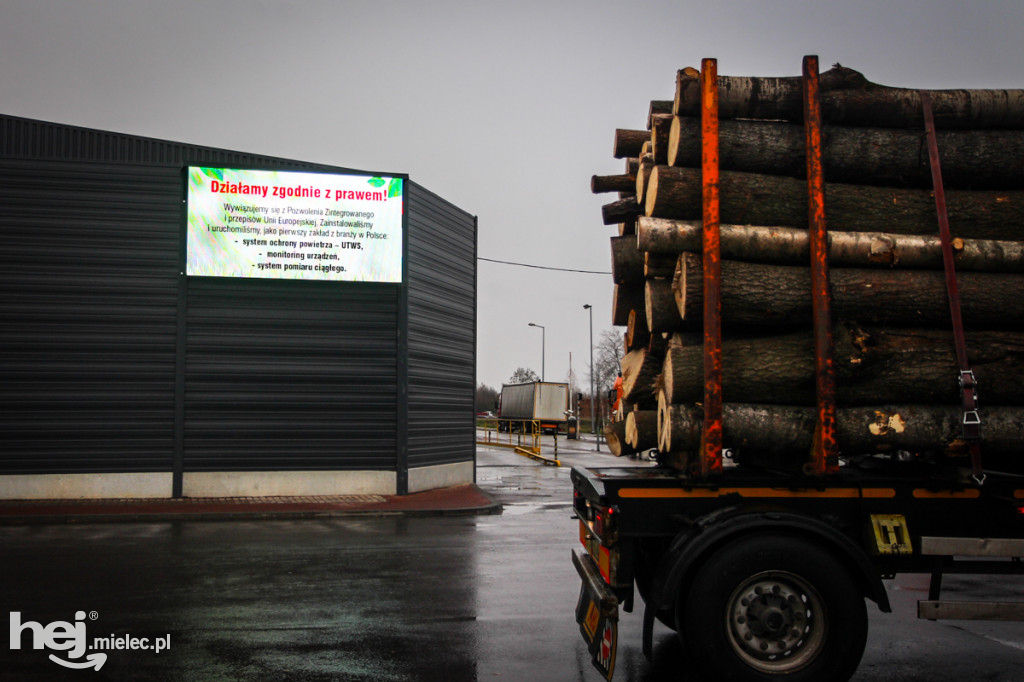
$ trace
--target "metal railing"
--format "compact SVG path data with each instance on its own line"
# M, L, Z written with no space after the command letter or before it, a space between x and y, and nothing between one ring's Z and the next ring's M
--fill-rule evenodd
M534 454L540 454L540 446L541 428L539 420L495 420L478 421L477 427L478 431L483 431L483 438L478 436L477 443L494 446L528 450ZM513 444L513 435L516 439Z

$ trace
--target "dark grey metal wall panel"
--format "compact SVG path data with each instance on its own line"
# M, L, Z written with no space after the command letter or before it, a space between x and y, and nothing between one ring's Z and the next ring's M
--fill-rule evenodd
M475 459L475 426L474 422L476 311L476 218L411 181L408 190L408 216L409 398L408 420L410 468L469 461Z
M42 159L175 166L206 164L219 167L295 169L346 172L347 169L261 155L199 146L22 118L0 114L0 157Z
M342 171L346 169L137 137L0 115L0 373L3 407L0 423L0 473L170 471L176 453L183 453L184 471L303 469L396 469L400 413L407 413L408 464L413 467L473 460L473 405L475 373L475 219L414 183L408 182L408 279L405 286L181 277L183 222L183 165ZM175 403L176 386L185 398Z
M0 158L0 359L3 407L0 411L0 473L146 471L170 470L172 448L175 323L181 211L178 169Z
M216 278L189 279L186 394L185 471L241 470L394 469L396 417L396 343L395 322L399 287L392 285Z

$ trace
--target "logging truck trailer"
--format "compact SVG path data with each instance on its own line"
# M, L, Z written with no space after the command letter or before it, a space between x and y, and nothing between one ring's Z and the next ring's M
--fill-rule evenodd
M891 610L885 582L899 574L930 574L929 595L918 603L919 618L1024 620L1024 590L1019 585L1010 602L964 602L943 598L943 577L951 573L1024 577L1024 433L1011 416L1022 400L998 385L1020 386L1020 365L981 370L988 402L980 409L972 360L999 343L976 330L1017 330L1016 322L994 318L978 325L969 318L995 297L993 287L984 285L976 303L961 295L943 176L955 178L959 154L943 141L946 157L940 164L938 127L971 127L965 121L935 124L949 107L930 103L957 96L954 91L890 90L888 104L875 106L878 87L822 96L817 56L806 56L798 80L719 81L715 59L678 72L673 116L651 117L637 139L655 151L668 138L667 161L651 161L652 171L635 173L636 195L605 206L605 222L623 224L623 242L636 252L617 275L613 320L626 328L625 400L636 402L631 417L657 405L657 466L571 470L580 545L571 554L583 582L575 615L596 667L610 680L615 668L619 607L631 612L641 597L643 653L650 657L655 620L676 631L690 664L710 679L749 682L844 682L852 676L866 647L869 601L884 613ZM841 250L829 237L844 209L831 188L826 221L825 163L832 188L905 183L894 159L877 165L902 177L882 182L872 169L857 180L835 178L845 165L823 152L830 136L823 133L823 110L838 130L856 109L867 125L911 130L914 163L925 172L916 187L929 189L935 212L906 234L940 233L933 252L944 272L926 292L912 294L914 311L933 298L945 307L929 322L895 314L878 324L915 327L908 338L941 332L940 365L917 373L902 393L896 365L923 353L905 353L899 362L874 364L880 383L865 399L848 397L870 362L838 350L848 325L873 311L852 311L832 290L844 274L828 266ZM765 250L787 240L776 231L744 252L730 249L728 223L751 224L750 214L734 210L745 202L764 206L772 192L741 183L758 172L793 178L792 215L782 206L769 207L762 219L767 226L794 225L807 234L799 257L801 282L732 289L737 261L772 262ZM689 242L666 252L679 255L673 275L657 261L662 248L640 248L646 218L700 221ZM773 143L788 135L794 143L772 148L760 134L730 148L737 134L719 135L742 119L790 120ZM890 313L877 296L904 293L903 285L879 287L865 281L849 288L848 300ZM788 323L803 334L796 354L783 359L766 349L772 328L778 336ZM936 431L921 430L923 419L882 418L889 406L904 403L912 414L932 413ZM799 367L799 375L743 383L744 370ZM900 211L871 213L859 198L851 210L892 231ZM800 313L771 322L778 299L798 292ZM989 164L997 186L1021 188L1003 163ZM739 150L773 150L763 167L734 159ZM723 343L723 322L733 325L751 352ZM900 123L879 120L878 111L896 111L895 101L910 102ZM762 288L778 295L765 305L751 303ZM1020 90L984 96L1021 101ZM627 439L643 440L637 416ZM670 285L676 306L658 303ZM959 381L961 403L953 407L954 376ZM958 224L970 230L983 220L960 218ZM922 386L933 379L943 385L932 394ZM618 158L643 157L643 146ZM927 147L928 164L922 164L916 150ZM683 330L698 340L665 336ZM1020 134L1009 145L1020 158ZM857 267L871 267L874 250ZM865 144L847 157L866 155Z
M691 662L715 680L845 681L853 674L863 654L867 633L866 599L883 612L891 611L884 581L902 572L931 574L929 597L917 604L920 619L1024 620L1024 601L1006 603L949 601L941 598L942 577L949 573L1024 576L1024 476L988 473L983 485L966 475L963 479L882 467L872 458L825 479L745 471L729 466L714 480L696 481L664 467L572 468L574 518L578 517L580 544L571 555L583 582L575 616L597 667L611 680L616 658L618 608L632 612L637 594L643 601L643 648L649 658L655 619L676 631Z
M516 384L506 384L502 386L498 412L499 430L507 432L531 428L526 423L536 422L541 432L556 432L565 427L569 416L569 388L567 383L535 381Z

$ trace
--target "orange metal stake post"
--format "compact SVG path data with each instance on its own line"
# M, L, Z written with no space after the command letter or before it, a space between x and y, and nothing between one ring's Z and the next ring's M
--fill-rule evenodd
M719 139L717 59L703 59L701 72L702 114L703 256L704 383L705 387L703 428L699 475L703 477L722 470L722 428L721 305L721 274L719 216Z
M817 423L810 461L806 469L808 474L819 475L838 472L838 446L835 433L836 406L835 401L836 392L828 256L828 237L825 215L824 176L822 164L822 121L820 103L818 56L805 56L803 64L804 120L806 139L809 235L811 255L811 272L817 406Z

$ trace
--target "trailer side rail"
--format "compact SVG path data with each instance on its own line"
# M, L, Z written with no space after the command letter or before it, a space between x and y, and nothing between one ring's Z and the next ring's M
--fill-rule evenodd
M918 618L932 620L977 620L1024 621L1024 602L961 601L941 600L940 595L943 574L963 563L958 558L965 558L970 562L979 559L1003 559L1006 564L1006 573L1018 573L1024 575L1024 565L1020 562L1024 554L1024 539L994 538L967 538L921 537L921 555L937 557L931 580L928 600L918 601Z

